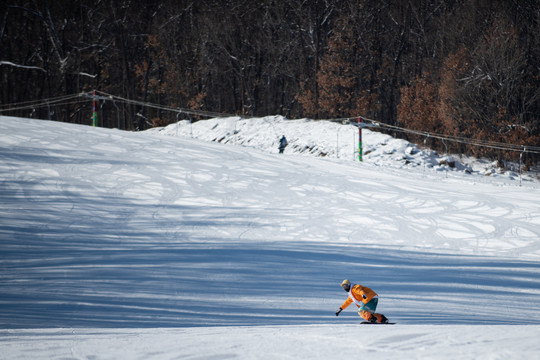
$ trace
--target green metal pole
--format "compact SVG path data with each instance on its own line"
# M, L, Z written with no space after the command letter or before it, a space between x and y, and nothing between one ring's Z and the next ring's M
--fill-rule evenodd
M362 118L360 117L358 117L358 126L359 136L358 151L359 161L362 162L363 160L362 155L363 157L362 140L362 126L361 128Z
M93 93L93 111L92 122L92 126L95 127L97 126L97 117L96 100L96 90L94 90Z

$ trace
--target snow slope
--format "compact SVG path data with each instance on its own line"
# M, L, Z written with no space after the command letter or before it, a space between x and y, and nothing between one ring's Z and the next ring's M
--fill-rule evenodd
M540 350L540 194L537 181L526 180L521 187L512 175L489 177L459 170L441 171L438 163L403 161L403 156L424 159L416 149L395 142L393 151L377 153L383 145L374 146L362 164L353 160L353 143L336 145L339 160L331 155L330 145L317 145L328 155L322 159L292 152L302 140L295 130L285 134L290 144L286 154L277 155L277 146L245 146L247 131L231 131L237 145L212 143L183 136L181 127L138 133L0 116L0 254L0 358L115 358L322 358L349 357L367 351L372 358L536 358ZM344 277L374 288L380 294L379 311L399 324L391 326L361 326L352 306L337 317L333 314L347 296L338 285ZM301 132L322 139L325 131L333 137L336 133L305 121L293 124ZM394 140L366 131L365 144L393 144ZM200 127L213 123L214 139L220 127L232 127L230 119L201 122ZM265 136L276 144L283 130ZM282 119L262 119L276 129ZM192 133L199 131L195 125L180 124ZM174 129L178 137L161 135ZM340 146L351 148L341 155ZM261 124L260 135L269 132Z
M257 148L270 153L277 153L279 140L284 134L290 144L285 150L285 154L301 154L305 156L328 157L347 161L358 159L358 128L353 125L344 125L335 122L321 121L314 121L307 119L289 120L281 116L268 116L261 118L242 118L238 117L218 118L192 123L188 121L181 121L163 128L156 128L148 131L166 135L188 137L229 144L234 144ZM519 180L518 164L506 164L515 168L515 171L498 168L496 162L468 157L448 154L440 154L429 149L422 149L409 142L373 131L363 128L363 161L374 165L395 168L420 169L424 172L444 171L447 177L454 172L490 176L490 179L478 178L474 181L488 181L493 184L492 177L506 182ZM538 174L525 172L522 176L523 181L537 181Z

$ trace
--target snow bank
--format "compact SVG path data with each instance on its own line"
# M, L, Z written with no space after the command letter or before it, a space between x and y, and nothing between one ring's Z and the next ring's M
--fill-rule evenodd
M279 138L285 134L289 144L285 151L286 154L300 154L305 156L326 157L356 161L358 157L358 130L357 126L325 121L315 121L307 119L289 120L281 116L269 116L261 118L243 118L237 117L217 118L195 122L181 121L163 128L156 128L148 131L173 136L189 137L208 141L254 147L269 153L278 153ZM429 149L423 149L405 140L394 138L388 135L367 129L363 129L363 159L367 164L392 168L419 169L427 173L437 172L471 174L489 176L502 180L519 182L521 176L513 171L505 171L497 166L497 162L450 154L440 154ZM537 174L524 173L521 180L537 182Z

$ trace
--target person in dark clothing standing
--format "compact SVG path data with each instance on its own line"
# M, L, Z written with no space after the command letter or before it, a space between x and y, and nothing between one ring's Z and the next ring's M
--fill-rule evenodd
M283 153L285 149L288 144L286 137L283 135L279 142L279 153L281 154Z

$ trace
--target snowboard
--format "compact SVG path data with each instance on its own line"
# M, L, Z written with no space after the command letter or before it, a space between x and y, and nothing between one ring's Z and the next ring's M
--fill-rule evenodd
M384 323L375 323L364 321L365 322L361 322L360 324L375 325L392 325L397 324L392 322Z

